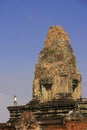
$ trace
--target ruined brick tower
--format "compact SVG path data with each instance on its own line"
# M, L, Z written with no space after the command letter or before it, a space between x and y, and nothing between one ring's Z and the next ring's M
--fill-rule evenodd
M9 120L5 126L1 125L0 129L6 127L4 126L10 127L6 130L8 130L13 127L14 129L11 130L20 130L18 129L26 130L30 129L41 130L72 130L70 129L76 130L76 129L80 130L84 129L85 130L87 129L87 98L82 98L81 95L81 76L76 63L76 59L74 55L73 50L70 44L70 40L68 35L61 26L51 26L49 30L45 42L44 47L40 53L38 63L36 64L33 83L33 95L32 100L27 103L26 105L18 106L9 106L8 109L10 113L10 117ZM10 126L7 125L10 123Z
M70 44L70 40L68 35L61 26L53 26L49 29L48 33L44 46L43 50L40 53L38 62L35 69L35 74L33 88L33 96L34 98L38 98L40 101L41 102L45 102L50 101L55 98L60 98L63 94L72 96L74 100L79 99L81 96L81 76L76 64L76 59L74 55L73 51Z

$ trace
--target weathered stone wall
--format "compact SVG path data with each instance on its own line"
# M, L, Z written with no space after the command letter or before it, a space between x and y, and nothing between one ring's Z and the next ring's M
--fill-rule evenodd
M41 102L44 102L52 100L55 96L61 93L71 93L73 98L75 100L81 97L81 76L77 68L76 61L73 51L71 47L69 37L62 27L58 26L53 26L49 29L48 33L44 46L43 50L40 53L38 62L35 69L35 74L33 88L33 97L35 97L39 98Z
M47 125L43 126L43 128L39 128L31 129L29 130L87 130L87 120L83 121L78 122L80 121L74 121L66 122L66 124L61 125L57 124L49 125L45 126ZM0 130L17 130L15 128L11 127L6 127L6 124L2 125L1 123L0 126ZM27 128L23 129L26 130L27 130Z
M10 125L7 123L0 123L0 130L16 130L14 126Z

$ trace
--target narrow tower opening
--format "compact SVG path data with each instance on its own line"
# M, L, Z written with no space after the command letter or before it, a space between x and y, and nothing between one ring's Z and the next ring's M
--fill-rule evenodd
M80 80L75 79L72 81L73 91L78 87L79 81Z
M40 89L42 102L45 101L50 101L52 97L52 79L42 79L40 82Z

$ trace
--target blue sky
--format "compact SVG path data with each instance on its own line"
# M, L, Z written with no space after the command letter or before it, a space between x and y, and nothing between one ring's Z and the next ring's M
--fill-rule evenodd
M87 4L86 0L33 0L0 0L0 122L4 122L8 120L9 116L9 115L8 111L6 107L12 105L13 105L13 99L14 95L16 95L18 99L18 105L25 104L29 102L30 99L31 101L32 95L32 86L34 74L35 64L36 64L38 60L39 52L42 50L47 33L50 26L55 25L60 25L64 27L65 31L69 34L71 41L71 45L74 50L75 55L77 60L78 67L81 73L82 77L82 95L83 97L87 97L86 85L87 83L87 29Z

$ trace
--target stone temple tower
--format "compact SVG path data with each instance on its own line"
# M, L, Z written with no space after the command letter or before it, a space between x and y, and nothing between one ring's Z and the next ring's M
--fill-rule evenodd
M51 26L49 30L47 36L44 46L42 50L39 55L38 63L36 65L35 69L35 73L33 83L33 97L31 101L30 101L25 105L9 106L8 109L10 113L10 117L8 123L7 121L7 127L14 127L14 124L17 129L15 130L23 129L27 130L28 129L32 129L38 127L38 130L66 130L75 129L73 128L80 130L80 124L81 126L81 130L83 129L86 130L87 128L87 123L83 123L86 125L81 124L81 122L83 122L87 120L87 98L82 98L81 95L81 76L76 63L76 59L74 55L73 50L70 44L70 40L68 35L61 26ZM69 125L69 129L67 127L67 122ZM9 126L8 125L9 123L11 125ZM70 123L71 121L71 125L70 127Z
M49 30L45 42L44 47L40 53L38 63L36 64L34 81L33 84L33 98L37 98L41 101L39 102L45 102L53 100L55 98L59 99L61 96L62 95L71 95L71 97L75 100L79 99L81 96L81 76L76 64L76 59L74 55L73 50L70 44L70 40L68 35L61 26L51 26Z

